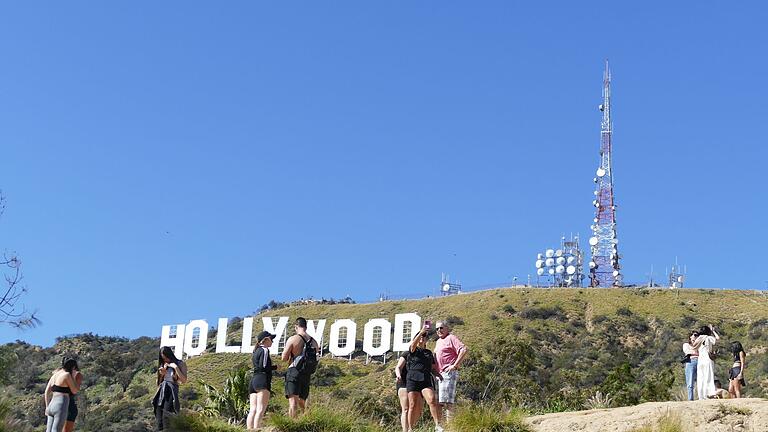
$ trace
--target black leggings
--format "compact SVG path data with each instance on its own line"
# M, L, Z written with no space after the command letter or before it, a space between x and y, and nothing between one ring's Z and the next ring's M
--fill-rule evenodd
M173 395L170 390L164 393L166 394L164 399L155 410L155 414L157 429L158 432L164 430L164 427L170 430L170 414L175 414L175 407L173 401Z

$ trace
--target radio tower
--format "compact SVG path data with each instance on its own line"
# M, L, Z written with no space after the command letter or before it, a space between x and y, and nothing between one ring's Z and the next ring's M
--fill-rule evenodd
M596 216L591 227L594 235L589 240L592 258L589 264L590 272L590 286L595 287L609 287L622 285L622 277L620 270L616 226L615 207L611 156L612 150L612 130L610 88L611 75L607 59L606 59L603 86L603 103L598 107L602 113L600 155L600 165L593 180L596 184L595 199L592 204L596 207Z

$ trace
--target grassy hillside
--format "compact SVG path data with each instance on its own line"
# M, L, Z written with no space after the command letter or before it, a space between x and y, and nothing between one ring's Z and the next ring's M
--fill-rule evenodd
M382 317L392 320L396 313L415 312L426 318L448 318L455 323L455 332L472 349L462 373L460 395L463 403L487 402L507 406L517 406L534 413L580 409L588 405L596 392L611 393L613 406L677 398L684 381L681 366L677 362L688 330L711 322L721 330L723 348L731 340L740 340L747 351L747 396L768 397L768 296L758 292L709 290L587 289L537 289L509 288L438 298L409 301L390 301L372 304L306 305L264 311L263 316L284 316L328 319L328 327L335 318L351 318L358 323L360 339L362 326L368 319ZM63 352L78 353L88 386L81 397L81 412L85 412L79 431L151 431L149 400L154 392L153 371L158 339L144 338L131 341L87 335L62 339L49 350L20 343L7 345L21 359L10 372L9 381L1 393L14 401L13 413L39 431L42 420L40 394L49 374ZM316 375L313 396L315 402L344 403L379 423L394 424L397 413L390 362L365 364L364 354L351 360L324 358ZM183 406L198 410L206 401L202 381L220 387L230 372L251 365L248 354L215 354L211 352L189 360L190 383L182 389ZM281 379L276 378L271 412L285 410ZM727 383L728 355L717 361L717 376ZM239 343L240 334L235 323L230 341ZM254 334L261 330L260 319L256 320Z

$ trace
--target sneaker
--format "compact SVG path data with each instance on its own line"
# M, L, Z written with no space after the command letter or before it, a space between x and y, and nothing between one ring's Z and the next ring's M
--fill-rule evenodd
M444 432L444 430L441 426L437 425L435 428L435 432Z

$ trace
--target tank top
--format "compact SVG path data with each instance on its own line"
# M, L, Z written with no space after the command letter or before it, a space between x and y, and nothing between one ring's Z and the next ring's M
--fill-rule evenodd
M53 392L63 393L68 394L72 394L70 388L56 385L53 385L51 388Z
M172 368L170 367L168 367L165 374L164 379L164 381L172 383L174 383L173 374L174 372Z

